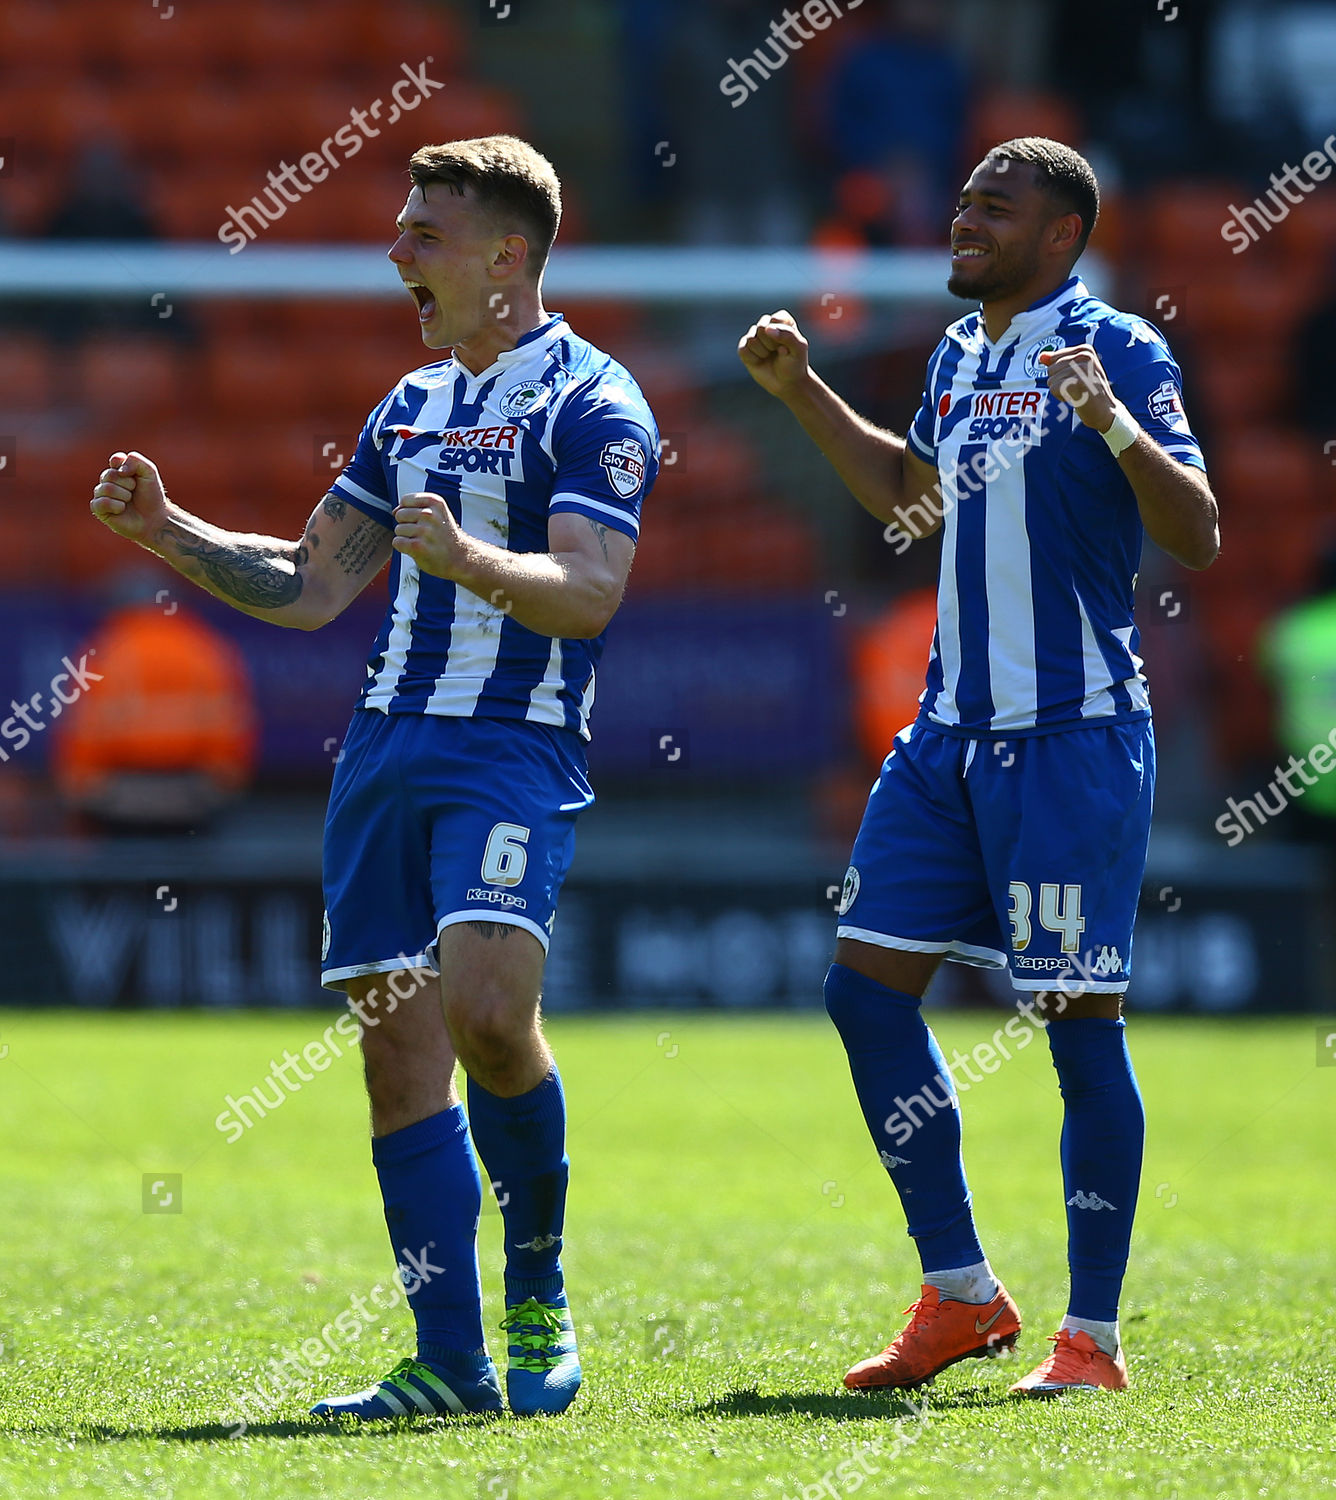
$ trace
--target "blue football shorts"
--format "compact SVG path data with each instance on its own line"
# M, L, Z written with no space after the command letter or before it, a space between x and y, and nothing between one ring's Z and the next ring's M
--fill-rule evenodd
M481 920L512 924L532 933L546 952L560 888L573 856L575 819L594 799L587 779L584 742L574 731L530 722L359 709L354 713L333 778L325 826L323 867L326 910L321 983L340 990L351 977L411 968L437 970L435 944L442 930L453 924Z
M1014 988L1031 991L1122 993L1129 983L1133 928L1148 846L1155 771L1154 737L1149 719L995 740L968 739L944 734L919 721L899 733L874 785L845 876L837 935L888 948L927 953L988 968L1009 968Z

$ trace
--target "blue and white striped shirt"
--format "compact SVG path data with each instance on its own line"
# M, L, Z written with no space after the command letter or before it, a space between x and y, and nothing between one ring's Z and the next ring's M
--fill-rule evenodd
M464 532L515 552L548 551L548 517L561 512L579 513L637 539L641 504L658 471L658 435L653 416L636 382L622 366L581 338L556 313L476 376L451 358L409 373L370 415L351 461L331 487L335 494L392 529L394 508L408 493L428 492L444 496ZM536 634L490 602L447 580L422 573L411 557L394 553L389 578L390 606L372 651L359 706L389 712L524 720L573 729L587 739L596 668L605 638L566 641Z
M1158 329L1093 297L1078 278L1074 278L1014 318L996 346L990 341L977 310L951 325L930 361L923 402L906 437L911 451L938 470L943 527L937 622L919 718L936 729L967 737L999 737L1147 718L1150 706L1133 615L1133 592L1144 535L1133 490L1101 436L1047 390L1047 369L1037 361L1042 351L1093 343L1117 395L1144 429L1174 458L1205 469L1182 407L1180 371Z

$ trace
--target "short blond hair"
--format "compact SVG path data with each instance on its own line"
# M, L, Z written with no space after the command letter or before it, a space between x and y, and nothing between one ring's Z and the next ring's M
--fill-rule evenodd
M481 206L500 220L513 222L525 231L535 275L542 272L558 230L562 210L560 184L551 162L530 144L512 135L494 135L420 147L410 158L409 171L413 183L420 189L431 183L443 183L458 191L468 186Z

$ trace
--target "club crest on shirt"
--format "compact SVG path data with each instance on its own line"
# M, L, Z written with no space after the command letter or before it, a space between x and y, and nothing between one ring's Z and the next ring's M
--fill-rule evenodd
M541 381L529 380L512 387L503 394L499 403L502 414L509 419L518 419L539 408L545 401L550 393L550 388Z
M1179 393L1172 379L1166 378L1148 397L1148 410L1151 416L1179 432L1188 433L1189 429L1185 413Z
M1027 351L1024 360L1024 371L1027 378L1038 379L1046 374L1047 367L1040 363L1040 354L1053 352L1064 347L1064 341L1056 334L1050 334L1042 338Z
M837 914L843 916L848 912L857 898L862 883L858 869L851 865L847 870L842 886L840 901Z
M642 487L645 476L645 450L639 442L628 437L604 445L599 461L604 469L613 488L622 499L628 499Z

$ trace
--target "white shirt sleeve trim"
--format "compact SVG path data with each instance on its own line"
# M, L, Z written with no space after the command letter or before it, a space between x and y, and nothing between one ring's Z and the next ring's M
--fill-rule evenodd
M336 491L342 489L349 497L354 498L388 513L392 512L393 507L380 497L370 492L350 479L346 474L340 474L329 487Z
M590 509L616 519L625 526L634 528L634 535L639 536L639 525L634 516L627 512L605 502L594 500L574 492L561 492L553 496L549 504L549 514L560 509Z

